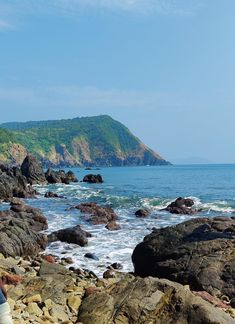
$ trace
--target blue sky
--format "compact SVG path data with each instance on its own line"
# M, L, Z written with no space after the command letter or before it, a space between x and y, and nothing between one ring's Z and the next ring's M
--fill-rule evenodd
M173 162L190 161L235 162L234 138L235 102L235 18L235 0L55 0L0 0L0 103L1 111L0 122L66 118L107 114L122 122L148 145Z

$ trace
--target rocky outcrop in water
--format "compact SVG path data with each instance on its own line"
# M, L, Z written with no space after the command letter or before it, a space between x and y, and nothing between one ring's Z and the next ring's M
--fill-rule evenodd
M147 217L150 213L149 210L145 209L140 209L135 212L135 216L139 218L143 218Z
M99 292L95 292L83 300L79 311L78 320L85 324L95 324L100 323L107 324L126 323L141 324L145 323L162 324L190 324L194 323L221 324L233 324L235 320L223 311L213 306L199 297L197 297L186 288L179 284L167 280L154 278L135 278L131 276L128 277Z
M92 236L89 232L85 231L78 225L77 226L59 230L51 233L51 234L48 235L48 241L50 242L59 241L76 244L82 246L86 246L88 243L88 238Z
M144 241L137 246L134 251L132 257L135 269L135 274L143 277L150 276L165 278L185 284L189 284L192 289L198 291L206 291L215 296L227 295L230 299L235 297L235 218L231 217L217 217L215 218L199 218L188 221L175 226L155 230L144 238Z
M66 197L59 195L56 193L49 191L45 193L44 197L47 198L58 198L63 199Z
M68 171L67 173L63 170L56 171L50 168L49 168L45 174L46 179L49 184L61 183L68 184L71 182L78 182L78 180L75 175L72 171Z
M165 210L173 214L189 214L189 215L197 213L195 212L197 211L191 208L194 204L194 202L192 199L179 197L175 201L170 204L164 209L162 210Z
M116 221L117 220L117 216L113 209L109 207L105 206L101 206L96 203L92 202L87 202L89 203L83 203L74 207L72 207L77 209L81 212L87 215L87 221L93 224L93 225L102 224L106 224L112 221Z
M21 170L23 175L25 176L27 180L31 185L36 184L45 184L47 183L43 169L41 165L34 156L30 155L27 155L24 160L21 166Z
M36 192L32 187L32 186L28 184L27 180L18 167L10 167L2 165L0 165L0 199L6 200L10 199L14 197L25 198L31 198L35 197Z
M47 229L47 221L43 214L39 210L24 204L19 201L14 199L11 205L11 209L6 211L0 211L0 253L6 256L22 256L35 255L46 248L47 240L46 235L39 233L39 231Z
M103 180L101 175L100 174L94 175L96 174L89 174L87 175L83 178L83 182L94 183L103 183Z

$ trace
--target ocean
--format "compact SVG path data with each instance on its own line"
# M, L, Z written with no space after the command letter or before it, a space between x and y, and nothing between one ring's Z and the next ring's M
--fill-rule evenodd
M46 252L61 257L72 257L75 267L91 270L99 276L105 271L107 266L115 262L123 264L123 271L133 271L131 257L134 247L143 240L144 236L150 233L153 227L158 228L176 224L194 217L211 217L219 215L229 216L235 212L235 165L171 165L173 166L119 167L104 168L90 171L79 168L73 168L80 182L87 173L100 173L105 181L101 184L91 184L79 182L68 185L59 184L46 186L35 186L41 195L36 199L26 200L29 205L42 209L48 220L49 226L47 233L63 228L74 226L79 224L94 236L89 239L89 245L83 248L73 244L55 242L49 245ZM77 205L82 202L94 202L112 207L118 215L118 222L122 228L117 231L108 231L104 225L91 225L86 221L86 217L77 210L66 210L72 206ZM194 216L182 215L174 215L161 210L179 196L192 198L195 202L195 207L203 210ZM134 212L140 208L148 208L152 213L146 218L136 218ZM42 196L50 190L66 197L66 199L49 199ZM84 258L84 253L94 253L100 261Z

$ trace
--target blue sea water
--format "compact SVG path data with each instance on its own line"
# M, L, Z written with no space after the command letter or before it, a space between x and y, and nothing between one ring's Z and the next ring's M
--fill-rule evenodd
M113 167L90 171L77 168L73 169L80 181L84 175L90 173L100 173L104 180L104 184L89 184L80 182L67 185L58 184L47 186L37 186L37 190L42 194L38 199L27 201L31 205L42 209L48 219L49 227L48 232L80 224L86 230L92 233L93 237L89 239L88 247L79 247L75 245L58 242L53 243L47 248L48 252L58 256L69 256L73 258L76 267L92 270L99 276L105 271L106 267L114 262L122 262L125 271L132 271L131 255L134 248L154 227L158 228L176 224L191 218L201 216L212 217L218 215L223 215L227 216L234 215L235 207L235 165L186 165L176 166L136 167ZM112 207L118 215L118 223L122 226L120 231L108 231L104 225L91 225L86 221L86 217L77 210L66 210L70 207L86 201L95 202ZM173 215L161 210L179 196L192 198L195 202L195 207L204 209L196 216L178 215ZM148 218L137 218L134 214L137 209L142 207L147 208L152 212ZM48 190L55 192L66 197L66 199L47 199L42 196ZM90 260L83 256L88 252L95 253L99 261Z

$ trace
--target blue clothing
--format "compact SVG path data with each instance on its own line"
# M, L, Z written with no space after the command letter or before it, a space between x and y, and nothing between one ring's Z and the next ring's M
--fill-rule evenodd
M2 289L0 289L0 305L1 305L5 303L6 303L6 299L2 291Z

